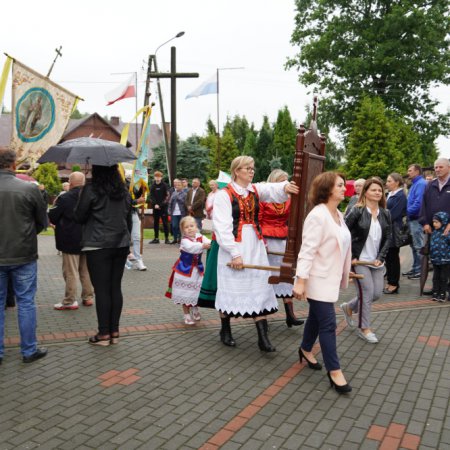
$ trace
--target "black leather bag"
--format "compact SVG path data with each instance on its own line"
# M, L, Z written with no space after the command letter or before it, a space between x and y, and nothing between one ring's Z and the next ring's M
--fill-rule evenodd
M393 226L393 243L395 247L401 247L412 244L412 238L410 232L409 227L406 216L404 216L400 225L395 223Z

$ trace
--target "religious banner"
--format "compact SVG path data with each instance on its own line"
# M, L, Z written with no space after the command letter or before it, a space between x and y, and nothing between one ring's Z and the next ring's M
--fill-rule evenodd
M143 113L145 113L144 120L142 127L141 135L135 155L137 158L134 164L130 185L130 192L134 197L134 188L138 189L142 189L143 195L146 197L149 191L148 182L148 174L147 170L148 166L148 155L150 147L150 118L152 110L150 106L145 106L138 111L132 121L134 121L137 117ZM129 122L123 129L121 135L121 144L126 146L129 130Z
M62 136L69 120L70 116L76 105L78 97L50 80L19 62L13 58L12 77L12 99L13 127L10 147L16 151L18 164L26 162L33 166L35 162L49 147L58 143Z

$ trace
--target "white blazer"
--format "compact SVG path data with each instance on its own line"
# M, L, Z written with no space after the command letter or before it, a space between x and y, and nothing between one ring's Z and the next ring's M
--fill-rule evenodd
M303 228L302 245L298 256L296 276L306 280L306 297L314 300L328 302L337 302L339 295L339 288L347 288L349 274L351 266L351 245L349 245L345 255L343 253L340 231L328 209L325 204L319 204L313 208L306 218ZM342 227L346 227L342 214L339 212Z

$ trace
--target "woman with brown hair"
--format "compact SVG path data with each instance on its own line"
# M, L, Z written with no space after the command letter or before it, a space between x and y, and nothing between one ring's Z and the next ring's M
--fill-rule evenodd
M344 200L346 187L344 177L340 174L332 172L326 172L319 175L313 180L309 196L310 203L314 206L306 218L303 228L302 243L298 258L293 294L296 299L309 301L309 311L305 326L303 339L298 350L300 362L305 359L309 367L314 370L321 370L322 366L316 359L312 351L313 346L318 336L326 370L331 385L339 393L349 393L353 388L347 383L341 369L336 347L336 325L335 304L338 299L340 287L347 288L351 262L351 237L346 225L342 214L337 208L340 202Z
M392 228L390 214L386 207L383 183L378 177L372 177L366 181L361 192L359 200L346 217L345 221L352 235L352 264L359 260L372 263L367 265L356 265L354 271L358 274L362 274L364 279L355 281L358 291L358 295L348 303L343 303L341 307L349 326L353 328L354 324L352 317L352 313L359 313L357 335L368 343L377 343L378 339L371 328L371 303L381 297L383 290L385 268L384 263L391 241Z

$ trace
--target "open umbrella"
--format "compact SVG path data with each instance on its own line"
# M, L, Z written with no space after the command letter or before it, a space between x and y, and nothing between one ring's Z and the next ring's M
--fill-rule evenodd
M38 163L52 162L59 163L68 163L87 164L103 166L110 166L122 162L135 160L136 158L133 152L124 146L117 142L95 138L85 137L80 137L59 144L51 147L38 159Z
M420 252L421 252L422 256L421 263L420 286L420 295L423 295L424 287L428 277L429 267L429 235L425 233L424 244L424 245Z

